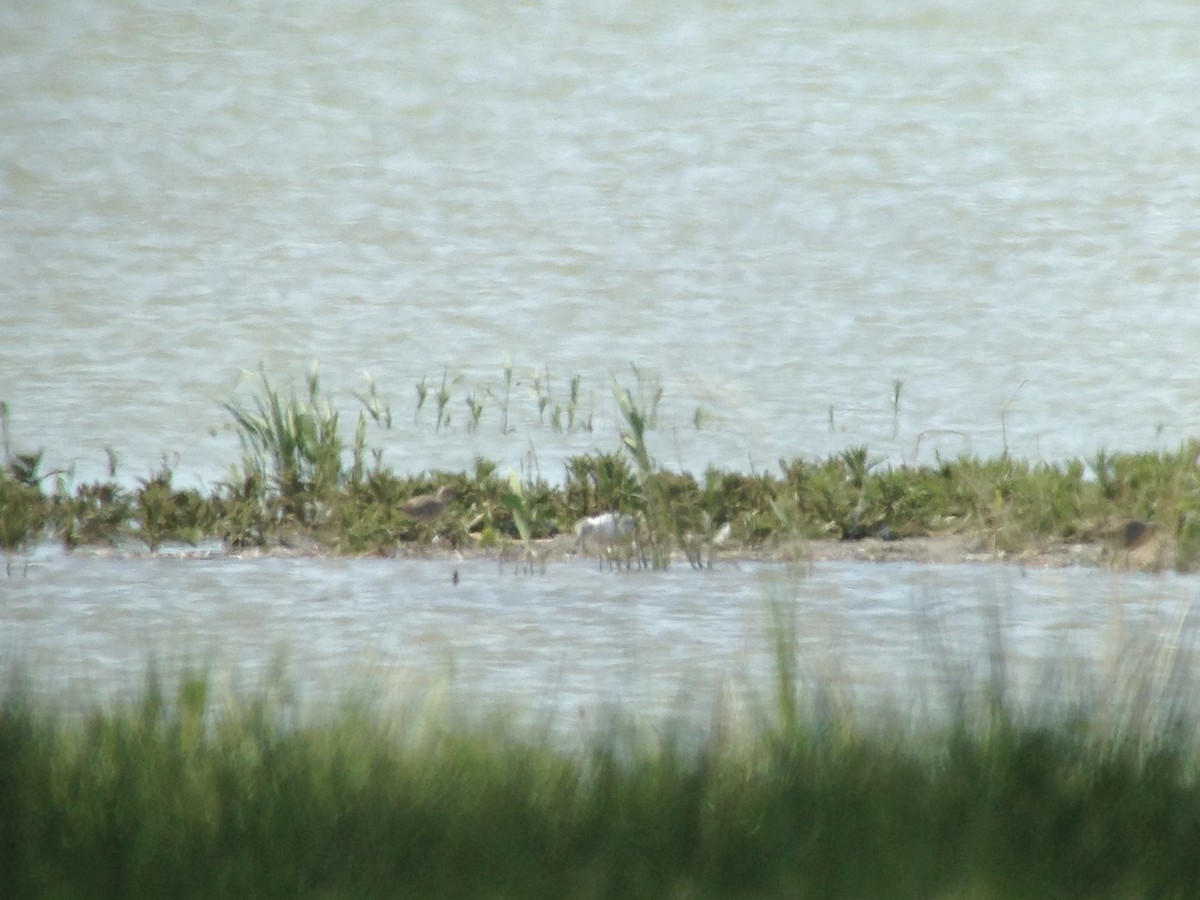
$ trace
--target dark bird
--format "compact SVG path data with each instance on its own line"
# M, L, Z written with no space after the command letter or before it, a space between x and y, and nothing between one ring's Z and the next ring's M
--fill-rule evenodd
M1157 529L1157 525L1137 520L1132 520L1124 528L1124 546L1126 550L1134 550L1147 543Z

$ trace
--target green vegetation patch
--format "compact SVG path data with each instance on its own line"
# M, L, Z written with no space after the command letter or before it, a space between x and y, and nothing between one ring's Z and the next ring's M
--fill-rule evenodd
M0 406L6 456L0 471L0 547L7 555L33 541L54 537L69 547L137 541L154 551L164 543L219 539L232 548L305 544L335 554L388 554L438 543L443 548L519 547L532 560L533 542L573 533L580 520L606 512L633 515L639 526L627 561L662 567L681 555L697 568L710 563L717 543L744 553L789 554L810 540L896 539L969 534L987 551L1000 556L1061 543L1104 545L1115 556L1134 549L1134 536L1155 540L1146 558L1150 566L1191 570L1200 564L1200 442L1189 442L1172 451L1112 454L1055 465L1003 457L986 460L966 456L922 465L883 466L865 447L853 447L824 460L780 459L777 473L748 474L711 469L699 475L663 468L651 450L663 390L656 380L636 368L637 387L611 386L622 425L618 448L568 458L559 485L534 475L501 477L494 462L478 457L472 471L399 474L384 466L382 451L367 446L368 426L392 427L393 415L370 384L349 440L313 369L300 392L280 392L261 371L250 399L222 404L241 440L242 456L225 481L206 491L176 489L166 464L130 491L115 481L115 457L110 454L111 481L72 485L63 472L40 473L42 453L13 453L8 446L7 407ZM564 402L553 403L548 370L528 383L541 417L558 430L590 427L577 375ZM425 381L417 385L417 419L428 399L436 408L438 430L448 426L454 382L445 372L435 393ZM500 402L505 430L515 382L508 364L503 392L475 391L467 396L474 431L487 398ZM433 518L404 512L414 498L436 493L451 488L453 498Z
M962 712L955 721L918 731L860 718L829 704L781 700L782 714L744 734L718 728L700 741L681 735L636 738L620 723L573 750L521 737L502 725L450 727L425 715L386 711L356 702L317 722L301 722L268 693L215 703L206 678L185 678L171 697L152 680L139 702L68 715L37 705L10 685L0 715L0 895L8 897L485 897L998 897L1195 896L1200 887L1200 789L1195 729L1182 723L1157 735L1106 732L1102 720L1080 713L1057 721L1023 721L996 705Z

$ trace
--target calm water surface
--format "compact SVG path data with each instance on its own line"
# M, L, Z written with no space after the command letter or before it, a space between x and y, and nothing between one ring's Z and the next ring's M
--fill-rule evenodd
M447 689L476 711L506 709L560 726L600 720L617 708L657 721L707 721L716 709L752 710L770 704L779 625L794 642L801 678L868 700L917 709L944 703L946 679L960 688L978 687L989 676L989 652L1001 650L1015 692L1042 690L1049 671L1063 679L1048 701L1064 701L1087 685L1107 699L1178 660L1194 667L1195 622L1189 611L1198 591L1194 578L1106 574L1083 570L1023 570L1016 567L822 564L803 570L768 564L721 564L711 571L599 572L591 562L559 562L537 576L494 561L82 557L44 546L19 562L0 599L0 656L25 668L39 688L62 698L100 699L139 689L151 659L167 674L187 665L205 667L220 685L261 686L280 662L303 702L313 703L355 686L407 698Z
M395 426L367 436L397 471L469 467L476 454L555 480L566 455L619 446L611 377L632 386L631 363L661 377L666 399L651 446L661 463L700 472L708 464L744 470L864 444L893 463L967 452L1049 459L1175 444L1200 430L1200 130L1200 4L1160 0L1139 3L856 0L845 3L608 3L300 2L253 9L225 0L200 4L130 0L15 1L0 8L0 392L10 408L12 449L46 448L46 468L70 468L74 482L105 476L111 447L128 482L169 461L183 484L212 484L239 455L220 404L259 363L282 385L319 359L325 385L350 422L368 370L395 413ZM258 667L282 644L303 674L373 665L393 673L449 671L491 696L547 696L564 707L627 699L655 707L683 695L703 705L728 672L762 665L764 593L800 605L801 639L845 647L855 676L922 659L911 626L914 597L962 610L1000 598L1025 654L1090 644L1116 609L1136 620L1177 622L1188 581L1112 583L1102 574L825 566L793 588L766 569L599 578L584 565L525 579L473 564L456 590L436 563L63 558L39 550L28 576L0 584L4 641L63 683L118 683L164 647L228 656L231 665ZM550 418L577 373L589 430L557 433ZM436 430L429 405L415 417L416 383L439 386L446 375L451 426ZM516 362L505 432L501 367ZM469 395L485 402L477 431L467 429Z

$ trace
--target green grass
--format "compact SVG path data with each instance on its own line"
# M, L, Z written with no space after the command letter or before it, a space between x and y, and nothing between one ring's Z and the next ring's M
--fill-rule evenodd
M1191 897L1200 889L1200 748L1192 720L1177 717L1159 728L1112 727L1102 705L1041 717L1011 713L993 697L958 707L956 716L917 729L894 718L859 715L820 691L796 685L794 667L782 662L774 709L743 728L715 726L706 736L664 732L653 738L620 721L578 746L519 732L501 721L477 726L424 709L387 709L365 696L316 721L303 721L271 691L216 702L206 678L184 676L171 696L152 678L139 701L67 714L9 685L0 721L0 897L554 897Z
M48 536L70 547L137 540L154 550L166 542L217 538L234 547L271 547L298 534L333 553L392 553L405 546L425 546L436 536L442 547L530 547L528 542L571 532L578 519L610 510L637 515L641 523L639 553L649 565L666 566L681 551L694 566L707 564L711 537L728 522L732 546L748 553L783 554L811 539L901 538L945 534L970 534L992 552L1010 554L1062 542L1116 545L1122 526L1134 518L1152 522L1172 551L1162 561L1184 571L1200 567L1200 442L1190 441L1173 450L1138 453L1105 453L1060 464L965 457L921 465L884 466L866 447L852 447L824 460L780 459L777 472L741 473L712 469L699 474L671 471L659 465L652 450L663 390L658 380L635 368L636 386L611 385L622 429L617 447L566 459L561 483L553 484L529 472L516 491L494 462L479 458L472 472L396 473L383 464L383 451L367 447L368 426L392 428L393 414L370 381L351 438L345 439L331 401L322 395L315 368L301 391L281 392L261 372L249 399L223 403L244 449L227 480L205 491L173 487L173 474L165 464L130 490L113 481L73 485L63 472L39 473L42 453L15 453L8 447L7 406L0 405L6 459L0 470L0 549L9 554ZM591 428L578 375L570 381L567 397L554 399L549 370L537 370L529 382L517 381L508 363L502 393L471 386L469 432L477 431L489 396L506 431L515 387L524 387L541 416L569 429ZM407 498L446 485L456 488L457 497L437 524L413 522L397 510ZM436 430L445 430L457 382L443 372L438 390L418 384L417 419L428 394L437 408Z

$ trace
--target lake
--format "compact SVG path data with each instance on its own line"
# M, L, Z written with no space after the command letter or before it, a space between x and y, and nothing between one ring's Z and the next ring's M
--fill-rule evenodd
M275 384L298 383L314 360L349 429L370 373L394 420L367 437L397 472L468 468L479 453L525 475L558 480L567 455L620 447L613 385L664 389L660 420L649 441L659 463L700 473L709 465L749 472L862 444L891 465L1002 451L1042 460L1176 445L1199 430L1200 278L1200 5L1169 0L995 4L976 0L853 0L847 3L381 3L314 0L250 9L243 4L70 0L5 3L0 22L0 397L9 407L12 450L46 449L44 470L63 469L70 484L108 476L110 449L127 484L169 462L181 487L222 480L240 452L221 402L247 395L244 374L262 365ZM573 642L596 642L585 658L655 667L657 690L678 691L672 645L719 669L761 629L762 577L756 569L602 578L581 563L539 578L467 577L445 609L446 573L419 563L71 559L40 549L26 576L3 584L6 638L42 660L57 640L63 677L128 669L132 648L219 643L258 658L280 642L321 660L400 653L372 629L373 616L427 606L429 637L402 645L437 671L450 651L461 667L531 652L533 669L496 670L496 693L509 697L514 677L540 698L556 683L566 704L599 676L555 668ZM831 626L851 653L891 640L870 612L881 581L892 585L884 610L908 610L915 584L949 578L934 594L950 605L1021 594L977 584L1009 573L823 567ZM1104 618L1110 576L1054 574L1090 599L1077 615ZM1162 591L1186 603L1187 580L1123 584L1117 595L1156 609ZM578 375L577 422L565 427L571 380ZM434 398L444 385L449 423L438 423ZM547 609L572 624L545 633ZM1058 625L1024 625L1048 641ZM1031 599L1020 614L1042 623Z
M920 715L942 711L961 692L975 696L988 686L998 660L1013 701L1051 707L1077 700L1100 701L1103 708L1139 708L1195 669L1195 578L1187 576L1131 574L1080 568L1028 569L1016 566L819 563L800 566L723 560L710 570L600 570L594 562L561 560L531 574L516 562L499 560L240 558L181 548L154 556L65 551L45 544L19 559L0 593L0 660L25 672L36 691L73 703L105 701L141 688L150 662L170 681L188 667L211 675L218 696L282 686L309 712L357 690L399 703L440 696L470 714L503 711L557 730L607 723L621 709L656 724L706 725L716 715L750 717L771 709L780 636L794 649L800 684L828 688L844 700Z

